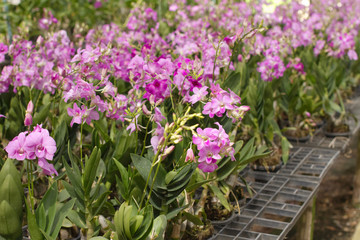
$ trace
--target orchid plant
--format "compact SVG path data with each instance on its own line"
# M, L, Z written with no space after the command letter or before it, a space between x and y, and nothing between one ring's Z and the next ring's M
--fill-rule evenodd
M61 227L76 225L81 235L89 239L180 239L194 229L211 231L206 210L210 198L221 209L231 210L230 196L235 195L233 189L242 181L237 175L250 162L270 155L267 149L281 144L284 163L288 159L290 144L282 134L276 120L281 112L287 115L294 125L302 125L296 118L310 113L343 109L341 92L354 83L353 69L342 63L344 57L349 63L358 59L355 41L360 25L355 15L360 9L347 6L343 9L333 6L332 1L323 1L326 7L320 8L313 2L310 10L296 1L279 7L272 14L262 12L262 4L257 2L215 1L204 0L188 2L177 0L166 2L127 1L127 8L118 1L86 1L81 6L80 1L63 1L68 8L53 6L51 1L24 1L8 8L14 37L0 44L0 63L7 59L11 61L1 66L0 85L0 106L1 166L8 166L11 160L24 176L22 180L29 190L25 200L28 229L33 239L56 239ZM1 200L0 208L9 205L9 199ZM74 8L79 9L79 15L66 14ZM43 193L38 189L41 182L45 182L46 188ZM319 96L324 93L325 100L321 102ZM335 9L331 14L325 11L331 8ZM351 76L344 81L342 76Z

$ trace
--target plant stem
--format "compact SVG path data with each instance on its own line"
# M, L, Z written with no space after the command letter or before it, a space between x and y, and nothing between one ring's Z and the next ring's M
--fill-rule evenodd
M134 125L135 123L136 137L136 143L135 150L135 154L137 154L138 144L138 135L137 120L135 115Z
M141 156L143 156L145 150L146 140L148 133L148 128L150 121L151 123L150 118L148 122L149 123L147 123L145 131L145 135L143 143L143 147L141 152Z
M145 205L147 205L150 199L151 195L154 185L156 178L157 175L161 164L161 160L158 164L157 168L156 169L156 170L151 186L148 198ZM167 143L167 141L166 139L164 146L165 147ZM160 150L159 151L160 153ZM150 173L151 175L151 172Z
M215 73L216 63L218 55L218 51L220 47L221 40L219 40L218 45L216 49L215 58L213 68L212 78L213 82L215 82L214 79L215 75L214 77ZM208 85L210 86L209 82L209 78L208 81Z
M27 177L28 187L28 191L30 202L31 210L33 214L34 212L34 203L33 196L32 185L30 181L32 181L32 176L30 168L30 160L26 160L27 168Z
M144 200L146 194L146 190L149 184L150 179L152 171L159 156L165 146L166 146L169 138L170 134L168 134L164 142L163 147L163 148L159 149L158 150L152 162L149 174L145 185L144 192L141 199L140 203L139 205L141 210L143 200ZM151 196L151 193L153 189L154 184L159 168L159 167L161 163L159 161L153 180L150 190L148 198L145 205L148 204L149 200Z
M160 150L158 150L153 160L150 170L146 183L144 189L144 194L143 192L142 196L139 206L141 207L138 209L141 209L143 200L144 200L146 193L147 185L148 187L152 171L157 158L158 158L159 154L160 154ZM149 192L149 198L151 193L152 192ZM154 183L155 175L154 177L153 181ZM148 202L147 200L146 204Z
M86 205L87 206L85 210L85 214L86 222L87 229L85 230L86 232L86 234L85 234L87 238L85 239L91 239L94 233L94 230L92 222L91 224L92 217L90 213L89 208L88 202L89 202L87 197L85 197Z
M82 159L82 146L83 130L83 122L80 126L80 162L82 170L83 173L84 170L84 165Z

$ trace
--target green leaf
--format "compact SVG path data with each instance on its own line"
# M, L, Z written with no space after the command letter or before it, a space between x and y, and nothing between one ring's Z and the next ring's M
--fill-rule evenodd
M231 72L231 73L227 78L224 83L222 87L227 89L228 88L232 90L233 92L238 93L240 91L241 83L241 74L238 72Z
M150 172L151 166L151 162L147 159L136 154L131 153L133 154L130 154L131 158L132 161L135 167L138 171L144 180L146 181ZM165 187L165 178L166 172L162 166L160 165L157 177L156 178L154 183L154 187ZM154 166L153 171L151 174L152 176L150 179L150 185L151 183L152 185L154 172L157 167L158 166Z
M15 209L6 201L5 200L0 202L0 235L1 235L10 239L14 239L20 235L21 235L21 222L19 217L16 213Z
M191 192L197 189L203 185L210 182L215 181L216 181L216 178L212 179L209 179L197 182L187 187L186 190L189 192Z
M123 185L126 187L129 185L129 178L128 173L124 166L114 158L113 159L113 160L115 163L118 169L119 170Z
M147 159L136 154L132 154L134 153L130 154L132 161L135 167L138 171L144 180L146 181L150 172L151 166L151 162Z
M195 224L196 225L204 225L203 223L200 219L200 218L187 212L183 212L184 217L188 220Z
M227 200L224 195L217 186L215 186L210 184L207 186L209 186L211 190L219 200L222 205L228 210L231 211L230 206Z
M133 239L137 239L142 240L147 238L147 237L150 233L152 229L153 221L153 211L152 206L149 205L140 211L140 214L144 215L144 218L143 223L137 231L133 237Z
M51 235L51 228L53 225L55 219L56 209L56 204L58 192L57 186L57 182L55 181L47 191L44 196L41 202L40 203L45 211L46 221L46 228L42 228L40 222L39 225L40 229L44 230L48 235ZM41 215L37 214L37 217ZM37 211L35 212L38 213Z
M94 213L95 216L99 213L102 208L102 207L107 200L107 198L110 192L106 191L107 192L102 193L97 199L95 203L93 203L92 208L95 210Z
M164 240L163 235L166 229L167 225L167 217L164 215L159 215L154 221L151 235L151 239L162 240Z
M95 179L97 170L100 160L101 155L101 151L96 147L95 147L92 152L89 159L85 162L85 169L83 177L84 188L84 192L85 196L89 196L92 185Z
M184 205L186 206L178 207L180 208L171 209L171 211L166 214L166 219L169 220L170 220L178 215L178 213L182 211L184 209L188 207L188 205Z
M49 100L49 102L43 105L42 109L38 112L36 112L33 118L33 123L32 123L33 125L40 124L44 122L47 116L49 116L49 111L51 106L51 102Z
M80 218L79 213L73 210L70 210L68 213L67 217L68 217L70 221L80 228L87 229L87 227L84 221Z
M282 137L281 141L282 153L282 158L284 163L286 164L289 156L289 152L291 144L290 143L285 137Z
M15 211L17 217L21 218L19 217L22 215L23 197L23 191L20 192L18 186L22 184L19 182L19 178L17 178L15 174L14 178L10 173L6 175L5 174L5 178L3 178L3 182L0 182L0 202L5 201L13 207Z
M169 184L177 174L177 172L175 171L170 171L170 172L166 174L165 181L166 184Z
M93 121L94 126L97 131L99 131L99 132L106 142L111 141L111 139L109 135L107 133L107 128L106 126L102 126L100 122L98 121Z
M47 219L45 209L43 204L41 204L36 210L36 217L38 221L38 225L40 230L43 229L45 230L46 228Z
M53 223L51 231L51 237L55 240L58 235L60 230L63 222L68 213L73 207L75 203L76 199L73 199L66 203L58 210Z
M26 206L27 210L27 216L28 228L31 238L32 239L41 240L43 239L43 235L40 230L37 224L36 218L34 214L31 211L27 203L27 201L25 201Z

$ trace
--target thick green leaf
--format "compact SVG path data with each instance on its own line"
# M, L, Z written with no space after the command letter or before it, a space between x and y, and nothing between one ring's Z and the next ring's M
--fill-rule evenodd
M171 209L171 211L166 214L166 219L169 220L170 220L178 215L178 213L182 211L184 209L188 207L188 205L184 205L186 206L178 207L180 208Z
M74 210L70 210L68 213L67 217L68 217L70 221L80 228L86 229L87 227L85 223L86 222L82 220L78 213Z
M146 181L150 172L151 166L151 162L147 159L136 154L131 154L130 156L135 167L138 171L144 180ZM165 180L166 172L162 166L160 165L157 177L156 178L154 183L154 187L165 187ZM157 164L153 169L152 175L150 179L150 183L151 185L153 181L153 177L156 167L157 169Z
M63 159L63 163L68 177L71 183L74 187L74 188L78 189L82 189L81 178L81 173L77 174L75 168L76 170L77 166L74 166L72 169L66 161L67 160ZM75 165L74 163L73 165Z
M205 184L216 180L216 178L212 179L209 179L197 182L187 187L186 190L189 192L191 192L197 189L203 185Z
M99 164L101 155L101 151L96 147L95 147L92 152L89 159L85 162L85 169L83 177L84 191L85 196L88 196L90 193L91 188L96 176L97 169Z
M76 200L77 199L73 199L66 203L58 210L53 223L51 230L51 237L55 240L58 235L60 230L63 222L68 213L73 207Z
M92 206L95 211L94 212L95 217L100 211L102 208L102 207L107 200L107 198L110 192L106 191L107 192L103 192L97 199L95 203L93 203L93 206Z
M208 186L209 186L211 190L219 200L220 202L226 209L230 211L230 206L225 196L224 195L217 186L209 184Z
M25 201L26 206L27 210L27 216L28 228L30 235L32 239L41 240L43 239L43 235L40 230L37 224L36 218L34 214L31 211L27 203L27 201Z
M54 223L56 212L56 204L58 193L57 184L56 180L47 191L44 196L40 204L44 206L45 213L46 219L46 228L44 228L40 227L41 224L39 223L39 227L45 232L49 235L51 235L51 229ZM37 217L41 215L37 214ZM35 212L38 213L37 211Z
M49 111L51 106L51 102L49 100L49 102L43 105L41 110L38 112L36 112L33 118L33 125L40 124L44 122L47 116L49 116Z
M20 183L15 174L14 178L12 175L8 174L3 178L3 182L0 182L0 202L5 201L13 207L15 211L17 217L20 218L22 214L23 198L23 191L20 192L18 187Z
M154 221L151 235L151 239L162 240L164 240L163 236L167 226L167 217L164 215L159 215Z
M168 184L171 182L176 175L178 173L175 171L171 171L167 173L165 179L165 183Z
M140 211L140 214L144 215L144 219L142 224L133 237L133 239L143 240L147 238L150 233L152 229L153 221L153 210L151 206L152 205L149 205Z
M200 219L200 218L187 212L183 212L184 217L188 220L195 224L196 225L204 225L203 223Z
M101 125L100 121L93 121L94 126L97 131L99 131L99 132L106 142L111 141L111 139L109 135L107 133L107 127L102 125Z
M17 215L15 209L6 201L4 200L0 202L0 235L1 235L10 239L14 239L20 235L21 235L21 221L19 216Z
M286 164L289 156L289 152L291 144L289 142L285 137L282 137L281 143L282 151L282 159L285 164Z
M113 160L118 168L118 170L119 170L122 181L122 183L123 183L125 187L127 187L129 183L129 178L128 173L124 166L114 158L113 159Z

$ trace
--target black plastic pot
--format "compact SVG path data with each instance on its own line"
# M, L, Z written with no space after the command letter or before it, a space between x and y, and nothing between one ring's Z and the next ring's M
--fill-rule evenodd
M306 142L310 139L310 135L308 135L304 137L299 138L286 135L284 135L289 141L294 142L302 142L302 143Z
M279 164L271 166L266 167L262 165L252 164L250 165L251 169L255 171L268 172L276 172L281 169L282 166L282 162L279 163Z
M234 219L236 215L235 211L232 211L232 213L230 217L224 220L210 220L212 225L215 226L222 226L228 224L230 222Z
M351 132L350 131L344 132L338 132L340 133L334 132L329 132L325 130L324 129L324 134L325 136L330 138L339 137L349 137L351 136Z

